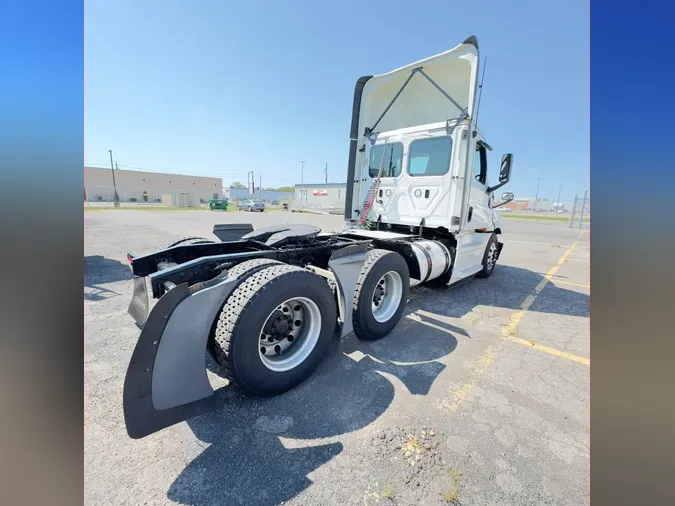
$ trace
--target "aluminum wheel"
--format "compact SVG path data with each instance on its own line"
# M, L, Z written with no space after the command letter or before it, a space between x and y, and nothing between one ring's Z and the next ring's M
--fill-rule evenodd
M260 334L258 348L260 358L263 364L269 369L276 372L282 372L290 370L298 366L309 356L316 345L321 331L321 314L316 303L307 298L300 297L287 300L276 308L266 319Z
M486 262L488 270L492 270L494 267L496 263L497 259L497 245L493 242L492 242L489 247Z
M382 276L378 282L374 290L372 300L372 314L376 321L383 323L392 318L396 312L400 304L403 291L403 283L400 275L394 271L389 271Z

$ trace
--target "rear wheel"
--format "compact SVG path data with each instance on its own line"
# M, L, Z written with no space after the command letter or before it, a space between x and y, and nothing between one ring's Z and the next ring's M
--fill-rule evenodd
M483 263L483 269L475 275L480 278L488 278L493 272L496 265L498 254L498 242L496 234L492 234L489 240L484 254Z
M222 310L215 329L216 352L218 360L223 366L225 375L250 393L257 395L274 395L291 389L306 379L320 363L327 350L334 332L337 318L337 310L333 295L326 282L319 276L305 269L284 264L265 267L249 275L229 296Z
M407 265L402 257L396 253L390 251L377 249L369 251L357 282L353 310L353 321L354 331L358 338L368 340L380 339L386 336L396 325L402 316L408 296L410 279Z

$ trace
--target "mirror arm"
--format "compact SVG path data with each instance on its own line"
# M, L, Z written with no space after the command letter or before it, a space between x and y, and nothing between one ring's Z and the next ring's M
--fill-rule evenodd
M487 188L486 193L492 193L496 190L502 187L508 183L510 178L498 184Z
M491 209L495 209L504 205L512 201L510 199L509 201L505 201L497 205L493 205L492 204Z

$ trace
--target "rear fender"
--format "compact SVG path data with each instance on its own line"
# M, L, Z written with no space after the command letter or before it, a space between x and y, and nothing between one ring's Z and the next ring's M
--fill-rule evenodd
M123 397L124 416L129 436L136 439L144 437L166 427L219 408L222 404L220 398L216 396L208 380L205 362L207 342L212 325L223 302L232 291L237 281L224 274L206 283L195 285L191 288L186 284L181 284L170 290L158 300L147 318L133 353L125 378Z
M215 393L208 379L205 362L208 340L213 323L223 303L232 292L239 281L239 277L231 277L225 272L212 280L190 286L186 283L178 285L166 292L156 303L145 321L126 373L123 396L124 417L129 437L138 439L185 420L219 409L223 404L221 397ZM347 246L332 253L328 266L334 272L338 287L343 337L352 331L352 308L357 279L365 259L368 243ZM138 278L135 282L139 298L138 320L142 320L147 296L144 278Z

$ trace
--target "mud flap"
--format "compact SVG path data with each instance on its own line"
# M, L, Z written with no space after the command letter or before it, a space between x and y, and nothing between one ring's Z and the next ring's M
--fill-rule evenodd
M146 283L146 277L138 276L134 276L134 289L131 302L128 309L128 313L133 317L139 327L143 327L147 319L149 311L149 301Z
M222 406L222 399L215 394L208 380L205 363L207 342L213 321L223 302L231 292L237 280L224 276L190 289L187 284L177 286L165 293L157 302L148 316L133 353L126 375L123 394L123 409L128 434L131 438L138 439L185 420L218 409Z
M497 260L498 260L501 254L502 249L504 245L503 243L499 242L498 243Z
M342 320L341 337L344 337L353 331L352 310L357 281L362 267L366 259L366 252L369 245L366 243L347 246L334 252L329 259L328 265L335 275L338 287L338 291L339 313Z

